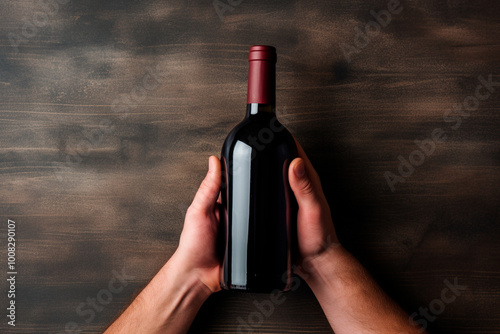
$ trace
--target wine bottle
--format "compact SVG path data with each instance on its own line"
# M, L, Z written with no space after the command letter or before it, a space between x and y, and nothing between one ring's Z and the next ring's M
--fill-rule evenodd
M288 166L297 155L297 150L294 139L287 129L277 120L275 112L276 57L276 49L271 46L258 45L250 47L247 106L245 117L228 135L223 145L221 155L222 175L220 220L225 242L220 284L222 288L230 290L243 290L253 292L285 291L290 288L296 236L297 203L288 182Z

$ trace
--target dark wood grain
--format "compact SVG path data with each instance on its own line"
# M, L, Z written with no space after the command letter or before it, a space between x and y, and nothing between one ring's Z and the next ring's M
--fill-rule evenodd
M361 260L387 292L411 314L439 299L446 280L456 280L468 288L428 325L432 333L500 333L500 255L499 240L500 160L499 86L454 131L442 115L475 93L481 75L500 83L499 4L494 1L401 1L401 12L348 61L340 45L355 45L356 31L374 19L369 12L387 9L388 1L243 1L220 20L211 1L70 1L52 9L43 23L39 14L49 11L37 2L8 0L0 2L0 216L2 222L1 263L6 263L5 238L7 218L16 221L18 240L18 324L15 329L8 327L2 312L1 333L61 333L69 321L77 322L83 333L100 332L149 280L175 250L182 226L184 213L206 171L208 155L218 155L225 136L244 115L248 47L254 44L270 44L278 47L278 117L296 136L317 168L334 215L337 230L343 244ZM254 331L265 333L327 333L332 332L313 294L303 283L298 291L288 293L285 300ZM211 297L200 311L190 332L196 333L232 333L238 331L238 316L246 320L265 295L220 293ZM383 174L387 171L398 173L399 155L407 159L417 147L414 141L428 139L436 127L445 130L447 138L392 192ZM76 313L77 306L105 289L114 272L123 270L135 279L90 321ZM144 89L144 76L157 72L158 84L151 81L140 100L125 113L115 103ZM37 31L22 31L26 21L39 24ZM92 133L90 148L81 144ZM6 299L3 291L0 305L5 311ZM74 154L80 143L81 161Z

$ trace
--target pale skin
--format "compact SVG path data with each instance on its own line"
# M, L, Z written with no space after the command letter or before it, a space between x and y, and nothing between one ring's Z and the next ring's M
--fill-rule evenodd
M382 290L358 261L342 247L337 238L329 206L323 192L319 177L298 141L299 157L293 160L289 168L289 182L299 205L297 224L299 258L297 262L296 273L304 279L316 296L334 332L338 334L367 333L421 334L421 329L412 325L407 314ZM212 294L220 290L219 279L220 260L216 252L219 218L221 168L219 159L212 155L209 159L209 170L187 211L178 249L174 254L129 306L107 330L105 334L152 333L186 333L204 301Z

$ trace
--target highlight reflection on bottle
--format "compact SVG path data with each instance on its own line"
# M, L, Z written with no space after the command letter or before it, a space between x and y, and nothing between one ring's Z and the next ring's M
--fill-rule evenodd
M292 271L292 251L296 242L296 226L297 204L288 182L288 166L297 155L297 149L293 137L283 125L277 120L275 112L275 77L276 51L274 47L258 45L251 47L249 55L249 70L247 108L245 118L230 132L225 141L221 153L222 175L222 186L221 190L222 208L220 213L221 225L225 238L225 246L223 263L221 271L221 287L225 289L259 292L267 292L277 289L285 291L290 288Z

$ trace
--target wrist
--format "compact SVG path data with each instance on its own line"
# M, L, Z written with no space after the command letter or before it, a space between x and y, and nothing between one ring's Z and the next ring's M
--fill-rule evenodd
M319 254L303 261L304 274L302 276L308 285L314 290L320 289L326 287L335 289L338 285L338 284L346 274L357 270L357 266L352 266L353 262L357 262L349 252L339 244L333 244Z
M358 260L342 247L328 249L310 261L310 274L305 279L322 307L335 333L413 333L417 331L408 324L408 317L381 289Z
M205 287L208 294L207 299L210 294L220 291L220 263L205 259L200 260L198 254L194 255L185 251L179 247L168 262L179 272L182 278L191 277L195 278L198 282L197 283Z
M160 270L137 298L137 308L143 316L144 323L156 324L152 333L166 329L182 328L185 327L184 323L190 323L202 305L211 294L211 290L201 281L196 273L191 269L185 266L179 257L174 254L171 258Z
M196 294L201 300L205 301L213 292L204 282L204 270L190 266L190 261L186 259L176 251L173 255L160 271L172 276L172 281L174 282L174 286L183 288L181 290L192 295Z
M160 333L186 333L197 312L206 299L210 296L211 292L193 273L180 262L177 256L173 256L160 270L120 317L106 332L110 334L147 333L151 334Z

